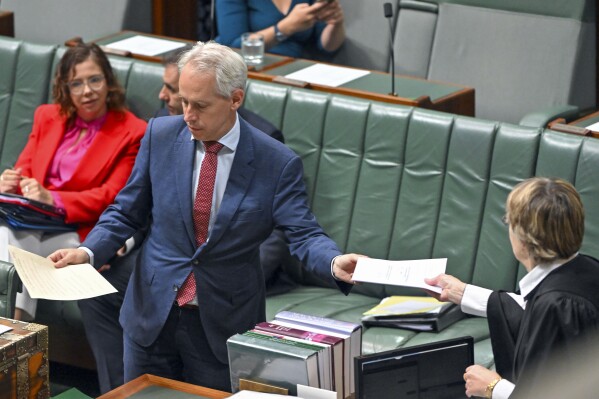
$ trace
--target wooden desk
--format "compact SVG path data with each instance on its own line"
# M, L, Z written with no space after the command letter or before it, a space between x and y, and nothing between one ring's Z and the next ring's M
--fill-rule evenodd
M200 398L207 399L219 399L226 398L232 395L231 393L216 390L195 385L147 374L145 374L105 394L98 397L98 399L119 399L130 398L141 399L145 398L152 399L158 398L181 399L196 399Z
M557 119L553 121L548 124L548 128L554 130L572 134L594 137L595 138L599 138L599 128L592 130L587 129L586 127L595 123L599 122L599 111L595 112L574 121L568 123L562 118Z
M337 87L301 82L291 82L283 76L318 63L315 61L288 57L265 53L263 65L257 66L248 66L248 78L284 84L289 84L324 92L340 94L372 100L430 109L468 116L475 116L475 89L455 84L433 81L418 78L396 75L396 86L397 96L389 95L391 80L390 74L376 71L372 71L367 75L349 82ZM188 44L196 43L188 40L131 31L123 31L94 41L108 52L116 54L154 62L161 62L163 55L149 56L132 53L114 52L110 50L110 43L130 38L137 35L152 37ZM240 49L233 49L239 53Z
M14 15L12 11L4 11L0 10L0 34L5 36L14 37Z
M137 35L152 37L159 39L167 40L192 45L196 43L195 41L151 34L132 31L121 31L121 32L102 38L94 40L95 43L101 46L106 51L111 53L110 47L110 43L130 38ZM276 54L264 53L264 64L257 66L248 66L248 71L265 71L285 64L293 61L293 58L284 56L274 55ZM152 56L142 55L133 53L123 54L116 53L117 55L128 56L138 59L154 62L161 62L163 57L163 56L169 52ZM240 50L234 48L233 50L240 52ZM69 45L69 41L65 44Z
M391 87L391 78L389 73L370 70L370 74L354 80L337 87L308 83L304 83L300 86L319 91L346 95L380 101L430 109L469 116L475 116L475 89L455 84L433 81L408 76L396 75L395 88L397 96L390 95ZM301 59L296 59L291 62L261 71L249 72L248 76L252 78L280 83L285 83L284 76L315 64L316 61Z

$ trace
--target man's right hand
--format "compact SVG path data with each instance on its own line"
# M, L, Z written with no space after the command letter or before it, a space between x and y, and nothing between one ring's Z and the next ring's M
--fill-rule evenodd
M51 254L48 258L53 261L56 268L62 268L69 265L76 264L80 264L89 263L90 259L88 254L85 250L77 248L73 248L69 249L62 249L58 250Z

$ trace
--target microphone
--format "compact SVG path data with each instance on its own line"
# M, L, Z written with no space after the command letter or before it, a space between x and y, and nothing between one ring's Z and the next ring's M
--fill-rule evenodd
M388 94L392 96L397 96L397 93L395 91L395 73L394 50L394 43L393 24L392 20L393 16L393 8L391 3L387 2L388 3L384 3L384 16L388 19L389 23L390 33L390 45L391 67L391 92Z

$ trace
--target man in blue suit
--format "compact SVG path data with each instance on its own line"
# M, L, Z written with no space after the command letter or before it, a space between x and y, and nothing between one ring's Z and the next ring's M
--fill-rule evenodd
M249 330L258 322L265 320L265 286L259 259L259 246L276 227L284 230L292 254L298 257L306 268L327 281L334 281L345 294L349 292L358 255L341 253L335 244L324 232L309 209L300 158L284 145L259 131L239 117L237 111L243 102L247 70L242 58L229 48L215 43L199 43L180 60L181 73L179 87L184 113L182 117L157 118L150 121L129 181L79 248L60 250L50 256L57 267L88 262L100 268L151 216L151 224L126 292L120 318L125 334L125 381L149 373L223 390L230 390L226 340L234 334ZM195 188L205 175L215 171L214 191L208 200L194 206ZM197 239L198 223L206 217L209 235L206 240ZM203 159L217 158L216 166L205 167ZM222 147L216 156L210 152L215 143ZM181 299L189 294L189 287L193 288L190 302ZM206 187L202 183L196 192L203 193ZM202 213L207 204L209 211Z

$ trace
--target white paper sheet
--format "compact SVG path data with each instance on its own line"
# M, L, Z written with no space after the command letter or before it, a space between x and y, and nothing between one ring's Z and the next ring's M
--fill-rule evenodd
M39 298L55 300L76 300L94 297L111 293L118 291L95 269L90 264L72 265L59 269L55 268L51 260L13 246L9 246L9 251L18 274L32 298Z
M336 87L361 77L369 74L369 71L317 63L308 67L302 69L284 76L287 78L302 81L310 83Z
M597 132L599 131L599 122L597 122L585 127L587 128L586 129Z
M242 390L228 397L233 399L289 399L291 396L284 395L265 393L258 392L246 390ZM302 398L297 398L300 399Z
M125 51L129 51L134 54L149 56L156 56L185 46L185 43L175 41L156 38L145 36L137 35L129 38L107 44L106 47L113 49Z
M301 397L305 399L337 399L337 392L308 386L297 384L297 393L298 397Z
M4 325L0 325L0 335L2 335L4 333L12 330L12 328Z
M421 288L440 293L441 289L438 287L430 286L424 282L424 278L431 278L445 272L447 260L447 258L403 261L394 261L366 258L359 258L353 276L354 281L394 285Z

